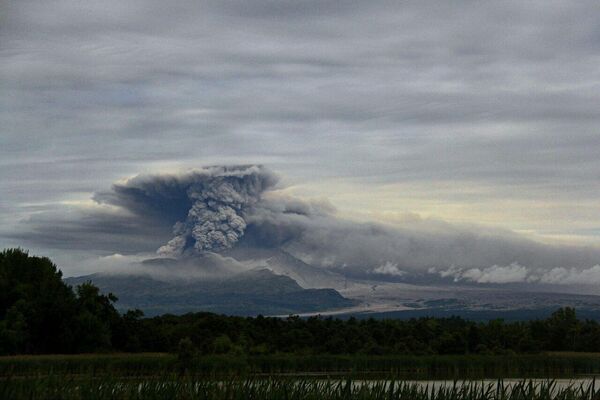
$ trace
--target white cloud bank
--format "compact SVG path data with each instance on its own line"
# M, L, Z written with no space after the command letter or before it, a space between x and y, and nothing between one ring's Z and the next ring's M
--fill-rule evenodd
M437 274L443 278L451 277L455 282L465 281L484 284L485 283L499 284L516 283L535 283L565 285L596 285L600 284L600 265L595 265L586 269L556 267L546 271L538 269L534 269L523 266L515 262L505 266L495 265L484 268L463 268L452 266L446 269L439 269L433 268L429 269L429 273L433 274Z
M372 272L378 274L397 276L402 276L406 274L406 272L399 269L397 263L393 263L389 261L386 261L385 263L373 269Z

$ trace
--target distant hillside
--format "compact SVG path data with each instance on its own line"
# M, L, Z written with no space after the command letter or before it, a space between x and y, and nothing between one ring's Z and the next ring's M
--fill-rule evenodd
M230 257L245 265L253 265L259 268L265 268L270 270L277 274L287 276L291 278L304 288L330 288L341 289L344 285L345 278L339 274L323 268L318 268L308 264L286 252L280 249L253 247L240 245L222 252L221 255Z
M278 275L267 269L260 269L237 274L229 278L205 280L182 280L165 281L155 279L148 275L115 275L95 274L64 279L67 284L76 285L90 281L106 293L110 292L120 298L116 305L119 310L138 308L149 316L167 313L180 314L189 312L206 311L223 314L248 316L255 315L292 314L347 307L355 305L356 301L345 298L333 289L304 289L288 276Z

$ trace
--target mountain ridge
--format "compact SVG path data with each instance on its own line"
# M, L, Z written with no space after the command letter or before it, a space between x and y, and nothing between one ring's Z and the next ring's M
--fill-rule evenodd
M120 298L116 305L119 310L138 308L150 316L165 313L180 314L191 312L206 311L225 314L246 316L262 314L266 315L291 314L349 307L355 305L356 301L344 297L334 289L305 289L288 276L276 274L270 270L262 268L243 272L224 278L200 280L194 279L176 279L171 281L159 280L147 274L95 274L68 278L64 281L71 286L90 281L105 293L110 292Z

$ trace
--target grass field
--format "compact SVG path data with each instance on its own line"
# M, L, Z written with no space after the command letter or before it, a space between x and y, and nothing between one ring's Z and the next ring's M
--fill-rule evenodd
M185 373L189 375L226 378L231 377L274 376L288 375L301 376L340 376L407 379L438 379L523 378L568 378L583 375L600 374L600 354L590 353L554 353L531 355L493 356L469 355L427 356L334 356L330 355L314 356L289 355L247 356L215 355L198 357L184 366L179 363L175 355L159 353L143 353L139 354L103 354L16 356L0 357L0 377L61 375L65 376L78 375L132 377L143 377Z

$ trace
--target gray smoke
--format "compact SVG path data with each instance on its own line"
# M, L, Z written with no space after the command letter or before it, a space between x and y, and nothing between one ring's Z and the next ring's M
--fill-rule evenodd
M64 246L131 254L137 252L158 252L166 257L175 258L218 252L234 247L241 252L247 247L282 249L313 266L342 270L357 274L370 274L379 277L439 276L476 282L556 282L562 280L573 282L592 281L597 274L600 255L599 248L542 244L510 231L483 227L453 225L442 221L414 218L393 225L345 220L336 216L334 208L327 201L308 201L284 195L282 191L276 190L277 176L261 166L207 167L182 174L141 175L113 185L110 191L98 193L93 197L100 207L73 213L57 210L55 214L38 214L26 223L23 237L34 243L57 247Z
M184 252L189 251L200 253L210 251L218 251L229 248L236 244L244 234L247 225L244 216L247 210L259 201L263 192L273 186L277 180L274 175L259 166L238 166L234 167L213 167L198 171L185 179L189 184L185 189L186 196L192 204L185 219L176 223L173 228L174 237L157 250L160 255L175 257L181 256Z
M268 194L246 219L248 225L246 237L254 238L254 244L282 248L311 265L341 270L358 274L375 273L378 277L434 274L451 266L473 272L478 268L485 272L489 266L513 266L509 269L493 271L516 272L513 265L520 265L541 276L551 268L573 268L578 272L600 263L600 249L592 247L542 244L510 231L481 226L455 225L436 220L422 219L414 217L393 225L379 223L350 221L337 217L328 204L311 203L292 198L280 196L274 192ZM512 282L515 278L503 278Z

